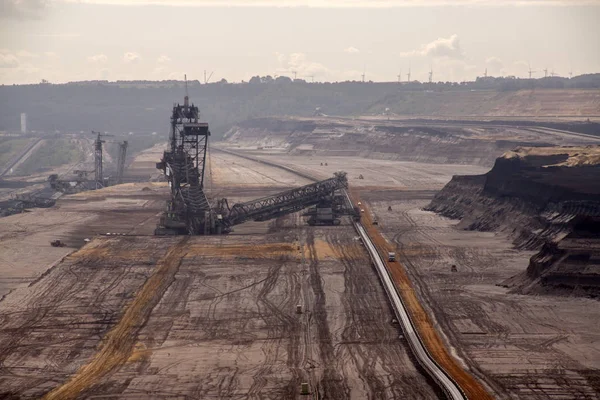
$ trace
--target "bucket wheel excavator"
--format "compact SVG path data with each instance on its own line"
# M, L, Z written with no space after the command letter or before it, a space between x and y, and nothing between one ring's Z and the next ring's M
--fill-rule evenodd
M231 232L234 226L249 221L264 221L309 208L303 215L308 217L309 225L338 225L342 215L349 215L355 218L360 218L360 212L351 205L341 191L348 187L346 172L338 172L331 178L247 202L237 203L230 207L227 199L219 199L212 207L204 191L205 164L210 131L207 123L199 122L199 111L197 106L189 103L186 83L186 94L183 105L177 104L173 106L168 150L164 152L162 159L156 166L163 171L169 184L170 194L165 213L156 229L154 234L195 235L222 234Z

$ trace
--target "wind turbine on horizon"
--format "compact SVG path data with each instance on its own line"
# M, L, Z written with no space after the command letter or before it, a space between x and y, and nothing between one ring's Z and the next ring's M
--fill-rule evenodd
M528 69L529 75L529 79L532 79L532 74L537 72L538 71L533 71L531 68L530 63L529 65L529 71Z

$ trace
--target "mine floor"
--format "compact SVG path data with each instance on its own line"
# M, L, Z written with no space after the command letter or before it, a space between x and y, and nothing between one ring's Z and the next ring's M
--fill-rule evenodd
M440 398L440 393L415 364L393 316L368 256L348 222L338 227L308 227L297 214L269 222L242 224L232 235L216 237L155 237L151 235L168 193L163 183L141 183L124 185L62 198L54 208L6 217L0 225L0 284L0 396L19 398L186 398L300 398L300 383L308 382L314 398ZM578 299L508 295L496 283L526 268L530 253L514 251L508 238L491 233L457 231L454 222L420 210L454 174L483 173L488 169L479 166L427 164L364 159L359 157L326 158L263 156L317 178L328 178L335 170L346 170L389 242L397 246L400 258L448 345L464 365L501 398L546 399L550 398L591 399L600 393L598 378L600 354L597 302ZM249 199L309 182L289 171L214 151L211 155L207 186L210 196ZM157 148L140 159L138 173L145 173L162 149ZM50 248L49 240L61 237L69 247ZM450 273L450 264L458 265L458 272Z

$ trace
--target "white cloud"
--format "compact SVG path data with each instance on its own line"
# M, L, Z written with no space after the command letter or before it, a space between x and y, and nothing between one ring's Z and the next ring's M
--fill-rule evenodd
M41 17L46 9L53 0L0 0L0 19L8 18L23 19L33 19Z
M420 56L426 56L438 58L444 57L454 59L460 59L464 58L464 52L460 46L460 42L457 34L454 34L447 38L439 38L429 43L422 46L420 50L415 50L408 52L403 52L399 55L403 57Z
M14 54L5 52L0 52L0 68L11 68L16 67L19 65L19 61L17 57Z
M158 57L157 62L162 64L163 63L167 63L171 62L171 58L165 55L160 55L162 56Z
M359 53L360 51L360 50L354 47L351 46L345 49L344 48L344 52L351 54Z
M516 61L512 64L516 67L521 68L529 68L529 64L527 62L520 60L518 61Z
M127 63L132 63L137 62L141 60L141 56L137 53L133 52L126 52L123 57L124 62Z
M277 71L280 74L285 74L289 76L293 75L292 71L296 72L298 77L302 77L306 78L312 76L317 76L322 77L329 76L331 72L326 66L320 63L308 60L306 54L302 53L292 53L288 55L281 53L275 53L279 64Z
M40 57L36 54L32 53L25 50L20 50L17 54L18 57L21 58L35 58Z
M95 54L97 55L89 56L87 59L88 62L93 63L101 64L106 63L108 59L106 55L102 54Z
M314 79L316 81L356 80L360 80L362 72L357 70L344 70L332 69L321 63L309 59L305 53L293 53L289 54L279 53L275 53L277 59L278 65L276 72L280 75L285 75L289 77L293 77L293 71L297 72L297 77L303 79L310 81ZM376 79L375 75L366 78L371 79Z
M44 55L48 58L49 58L53 59L58 58L58 54L54 52L48 51L43 53L45 54Z
M504 64L500 58L493 56L489 57L485 60L486 66L489 70L488 72L494 74L503 74L503 70Z
M479 67L461 59L456 59L444 58L437 61L433 68L434 72L433 81L453 81L474 80L479 72Z

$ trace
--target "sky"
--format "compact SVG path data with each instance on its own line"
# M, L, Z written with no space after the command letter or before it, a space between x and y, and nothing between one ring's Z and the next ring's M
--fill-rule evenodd
M360 80L363 73L368 81L405 81L410 70L412 80L426 81L431 69L434 81L455 81L472 80L481 75L527 77L531 67L533 77L543 77L545 71L563 76L600 72L600 0L236 0L0 0L0 84L37 83L44 79L52 83L87 80L156 80L189 78L204 81L204 70L213 82L224 78L231 82L247 81L254 75L283 75L317 81Z

